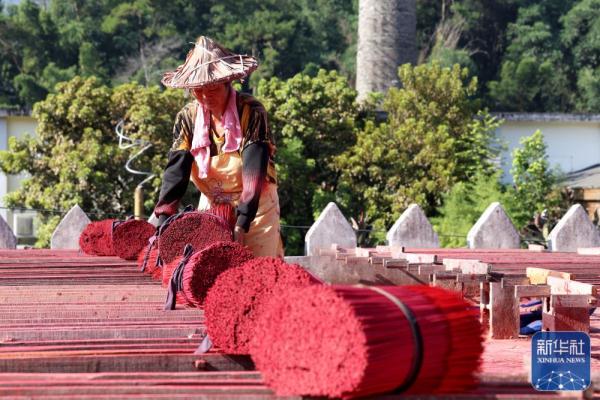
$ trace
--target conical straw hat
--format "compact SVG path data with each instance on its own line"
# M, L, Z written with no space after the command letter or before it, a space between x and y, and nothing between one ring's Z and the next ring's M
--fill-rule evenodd
M198 88L207 85L235 80L247 76L258 67L258 62L254 57L236 54L223 47L208 37L200 36L197 40L193 49L188 52L185 62L173 71L166 72L163 76L162 82L165 86L173 88Z

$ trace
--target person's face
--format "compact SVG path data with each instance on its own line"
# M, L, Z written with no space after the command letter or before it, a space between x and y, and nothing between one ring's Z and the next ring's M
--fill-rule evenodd
M223 108L223 106L227 98L229 87L229 83L219 83L217 84L205 86L201 88L197 88L193 90L193 94L199 102L205 105L208 109L213 110L219 110L219 108Z

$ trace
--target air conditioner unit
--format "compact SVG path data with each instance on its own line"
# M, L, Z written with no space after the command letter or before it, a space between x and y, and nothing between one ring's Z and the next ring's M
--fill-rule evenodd
M34 222L35 214L29 213L15 213L13 220L13 224L15 236L19 238L30 238L35 236L34 227Z

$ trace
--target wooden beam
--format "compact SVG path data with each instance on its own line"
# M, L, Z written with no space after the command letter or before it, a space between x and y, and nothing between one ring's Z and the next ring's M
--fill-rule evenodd
M527 277L529 277L531 284L546 284L547 278L549 276L557 277L562 279L571 280L574 275L570 273L555 271L543 268L533 267L526 267L526 273Z
M518 299L525 297L549 297L551 293L551 287L547 285L514 285L515 291L515 297Z
M577 249L577 253L581 255L596 255L594 256L600 255L600 247L594 247L592 248L579 248Z
M549 286L551 286L551 290L552 294L579 294L590 295L598 298L598 290L597 286L590 284L569 280L564 279L552 276L548 276L546 281Z
M446 268L446 270L463 272L461 273L466 274L488 274L491 270L491 265L487 263L483 263L478 260L472 259L445 258L444 257L443 264Z
M517 338L519 334L519 304L514 295L515 287L502 287L501 282L490 282L490 334L493 339L506 339Z

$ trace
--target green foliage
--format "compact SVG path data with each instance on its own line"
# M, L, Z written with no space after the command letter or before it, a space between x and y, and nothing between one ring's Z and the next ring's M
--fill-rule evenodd
M442 195L459 182L470 180L479 173L489 174L494 171L490 160L497 154L492 141L493 132L499 123L485 111L479 109L478 103L471 98L476 90L476 79L467 79L468 71L456 65L451 69L441 67L435 63L417 66L403 65L399 70L399 76L404 88L389 90L383 106L388 113L388 121L380 125L370 122L358 136L356 144L336 159L336 164L347 187L352 189L360 208L353 210L354 215L362 215L367 224L379 231L385 232L404 209L412 203L417 203L429 214L442 204Z
M334 198L339 186L339 172L335 163L335 158L355 143L356 130L361 128L362 118L355 100L356 92L350 88L346 79L334 71L320 70L315 77L304 74L299 74L286 81L275 78L260 81L257 90L257 97L262 101L269 113L271 128L277 142L277 160L279 180L279 191L282 223L293 225L311 225L314 217L321 211L325 202ZM285 231L287 254L300 254L303 246L303 237L298 230Z
M211 25L208 32L222 43L236 50L254 55L262 62L261 68L252 76L251 81L256 84L260 79L275 76L282 78L290 77L299 72L307 72L311 65L329 68L339 68L348 58L344 58L345 50L355 37L355 18L346 18L356 14L355 1L327 0L293 0L249 0L242 2L230 0L216 2L211 8Z
M352 77L354 67L357 12L357 0L280 1L270 0L266 1L250 0L243 2L228 0L189 1L145 0L126 1L120 0L104 0L83 2L78 0L51 0L46 8L31 0L26 0L0 14L0 103L13 104L29 107L53 91L56 82L70 79L75 75L99 77L103 82L115 85L136 80L148 85L159 83L163 72L179 64L197 36L209 34L233 50L258 56L262 66L251 79L254 85L262 78L276 77L287 78L303 71L317 71L320 67L337 68ZM45 67L54 63L53 70L45 72Z
M513 203L511 194L499 182L501 171L497 171L493 175L477 174L472 180L457 183L444 197L443 206L439 208L439 216L432 219L432 223L439 236L441 247L465 247L468 232L488 206L494 202L500 202L511 218L514 210L510 208Z
M469 230L489 205L493 202L500 202L516 227L527 240L543 244L549 232L569 206L569 201L564 192L557 187L558 173L550 168L542 133L538 130L532 135L521 140L522 147L514 150L511 173L515 185L504 185L499 182L503 171L498 170L491 175L478 174L473 180L457 183L444 197L443 205L439 210L440 216L432 219L434 226L440 237L441 245L445 247L458 247L466 245L466 236Z
M572 92L563 58L563 52L560 45L560 26L557 21L560 15L568 9L573 1L552 0L520 8L517 22L509 24L507 34L510 41L501 69L499 80L490 83L490 96L495 99L497 107L503 110L533 111L539 109L547 111L557 111L568 109L572 102Z
M509 23L514 22L521 2L514 0L497 0L491 1L469 0L451 1L449 6L452 16L461 18L464 22L464 31L458 44L460 49L465 48L469 50L471 57L477 68L478 77L483 86L496 76L502 61L507 43L506 30Z
M160 183L160 174L169 144L173 117L183 103L181 91L160 91L157 87L145 88L136 84L128 84L113 90L103 85L96 79L75 77L71 81L57 85L56 92L35 105L33 115L38 121L37 136L18 140L11 137L8 150L0 152L0 168L4 173L15 174L25 171L28 175L20 189L9 194L4 200L8 207L25 207L39 209L57 209L66 210L78 203L86 212L93 213L99 218L112 214L122 215L132 212L133 192L139 179L125 171L124 166L133 149L127 151L119 149L114 129L116 122L123 117L126 132L134 137L151 141L155 145L140 161L139 169L153 171L159 175L148 185L150 194L155 195ZM38 246L45 246L58 219L42 212ZM147 204L150 210L154 201L151 196Z
M577 3L561 20L564 26L561 36L565 48L571 49L573 64L571 68L571 74L577 77L577 86L578 94L576 104L576 110L584 112L600 112L600 0L584 0Z
M451 67L456 64L466 68L470 71L475 71L477 67L471 58L467 50L463 49L454 49L442 46L435 45L430 55L429 61L437 62L442 67Z
M549 206L548 199L557 181L557 175L550 167L546 151L547 147L544 141L542 132L538 129L531 136L522 138L520 142L523 147L513 150L513 162L511 172L514 184L514 197L513 199L516 204L513 215L515 224L520 227L531 221L536 213L540 213Z

